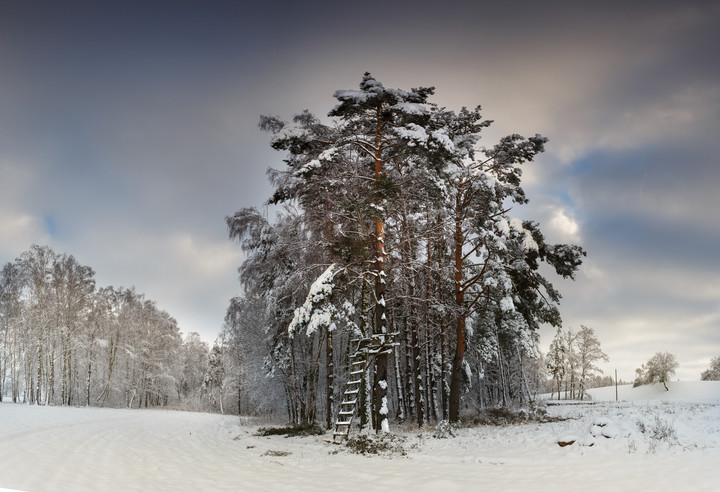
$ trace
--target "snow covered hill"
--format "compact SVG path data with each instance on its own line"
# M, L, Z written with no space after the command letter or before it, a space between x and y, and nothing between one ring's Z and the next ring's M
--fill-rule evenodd
M347 492L364 490L383 491L548 491L581 489L587 491L637 491L718 490L717 465L720 461L720 386L715 383L673 383L667 393L662 387L621 388L624 401L614 402L614 387L592 390L595 402L547 407L551 422L503 426L478 426L457 429L455 438L437 438L433 429L419 430L408 424L395 430L405 453L371 457L350 453L346 447L329 444L330 434L309 437L257 436L258 425L239 417L171 411L49 407L0 403L0 488L27 491L118 491L279 490L312 491L327 489Z
M667 383L668 390L660 383L639 386L635 388L631 385L624 385L618 386L618 401L666 401L707 402L711 401L720 402L720 381L674 381ZM616 396L615 387L608 387L591 389L587 391L594 401L615 401Z

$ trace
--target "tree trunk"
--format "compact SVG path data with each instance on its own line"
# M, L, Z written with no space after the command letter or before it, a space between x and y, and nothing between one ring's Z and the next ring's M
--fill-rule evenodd
M403 421L405 420L405 398L404 396L405 392L403 386L403 381L400 373L399 354L398 346L397 345L393 347L393 353L395 373L395 377L398 394L398 409L397 416L398 420Z
M407 314L402 314L403 325L402 336L401 338L404 349L404 367L406 406L406 417L410 419L414 419L416 414L415 397L415 381L413 380L412 345L412 332L408 321ZM400 308L404 313L405 309L405 304L400 304Z
M70 351L68 348L67 361L68 380L67 385L67 404L68 406L72 404L72 356Z
M326 420L326 428L331 430L334 411L333 407L334 399L334 383L333 385L334 375L333 348L333 332L328 329L326 341Z
M424 409L422 375L420 368L421 360L421 356L420 343L418 333L418 323L412 322L411 330L412 344L412 376L414 383L414 400L418 427L422 427L424 423Z
M426 242L426 255L427 257L425 283L425 313L424 318L425 333L427 390L426 395L427 420L433 419L437 418L436 400L435 396L436 388L433 367L433 361L434 357L433 350L434 348L432 330L431 308L432 288L432 242L429 236ZM427 219L427 224L429 227L431 218L428 210L426 217Z
M90 396L91 386L92 364L88 355L87 371L86 388L85 397L86 395L85 401L86 399L86 406L90 407L91 394Z
M448 344L446 331L447 326L443 315L440 320L440 329L441 371L441 394L442 420L448 420L449 387L447 365ZM444 299L442 287L443 285L443 256L444 250L441 236L438 240L437 247L437 266L438 270L437 293L437 302L443 306ZM442 222L440 214L437 215L437 224L439 229Z
M456 348L453 360L450 389L449 418L450 422L459 422L460 398L462 387L462 376L464 357L466 346L466 318L463 282L463 254L462 250L464 241L463 232L463 218L461 214L462 194L462 188L459 188L456 197L456 210L454 240L455 272L455 303L457 311L456 320Z
M39 405L41 402L41 396L42 374L43 376L42 367L42 351L40 347L40 340L38 340L37 355L37 376L35 390L35 398L34 396L35 403Z
M381 336L383 343L387 330L386 325L387 321L385 291L386 293L385 268L386 253L385 248L385 233L383 219L379 216L375 216L375 256L374 269L375 281L374 290L375 296L374 333ZM388 354L380 352L376 358L376 367L374 387L374 408L377 432L389 432L387 390ZM375 142L375 179L377 184L384 177L382 154L382 124L381 107L378 108Z

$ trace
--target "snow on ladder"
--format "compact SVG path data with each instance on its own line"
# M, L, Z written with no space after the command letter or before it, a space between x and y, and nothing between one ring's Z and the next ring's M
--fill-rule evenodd
M350 373L343 396L343 400L339 407L333 438L333 442L338 443L348 437L352 423L356 413L362 381L362 376L367 370L372 358L380 353L387 353L392 350L393 341L396 333L380 335L373 335L369 338L353 339L358 343L356 351L350 356Z
M362 376L368 368L369 356L367 346L370 341L368 338L357 339L358 345L356 351L350 356L350 372L343 396L343 400L339 407L335 428L333 435L333 442L340 443L343 439L347 438L355 415L361 389Z

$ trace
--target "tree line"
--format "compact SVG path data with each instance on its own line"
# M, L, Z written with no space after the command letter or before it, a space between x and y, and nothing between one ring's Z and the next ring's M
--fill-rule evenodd
M93 269L78 262L73 255L56 253L47 246L34 245L15 260L4 265L0 274L0 396L9 401L39 404L142 407L184 404L207 408L208 347L195 332L183 339L175 319L133 288L96 287Z
M365 375L361 395L361 424L383 429L390 418L423 422L445 419L455 421L483 406L528 401L541 384L541 359L537 346L539 325L560 325L560 295L543 272L553 272L563 278L573 278L586 253L578 245L548 244L537 222L512 218L511 210L529 202L521 186L522 169L544 150L548 139L538 134L528 138L512 133L486 149L478 145L482 131L493 122L481 118L481 107L452 111L432 103L433 88L389 89L366 72L358 88L334 92L337 105L328 113L329 123L304 110L288 121L275 116L262 116L259 127L271 134L270 146L283 153L284 167L267 171L275 190L267 203L276 216L247 207L226 218L231 239L238 240L247 257L238 270L244 294L230 301L222 338L235 363L239 388L246 388L244 399L251 409L257 406L284 408L291 422L308 422L325 418L329 427L348 374L348 362L356 339L371 338L382 348ZM262 385L252 382L261 373Z

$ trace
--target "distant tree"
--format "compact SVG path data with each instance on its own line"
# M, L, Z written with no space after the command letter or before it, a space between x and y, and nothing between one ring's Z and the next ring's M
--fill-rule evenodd
M576 349L577 334L572 329L568 329L563 334L565 342L566 351L565 354L565 362L566 366L565 373L565 392L566 400L569 392L569 399L573 399L576 397L575 393L576 385L579 380L578 367L578 353Z
M674 355L667 352L658 352L648 361L636 370L637 377L634 386L662 382L666 390L669 390L666 383L675 372L679 365Z
M202 340L197 332L192 332L183 340L181 372L177 382L178 399L198 396L204 381L205 371L208 364L209 348L207 344Z
M718 356L713 358L710 364L710 368L702 372L701 377L701 381L720 381L720 356Z
M206 371L202 387L202 390L209 400L212 406L218 408L221 413L225 413L223 404L225 395L225 368L223 362L223 350L224 352L223 340L216 340L209 354Z
M558 398L560 398L561 386L565 374L566 366L565 362L567 349L561 328L558 327L555 337L551 343L548 354L545 360L549 375L550 375L557 386Z
M0 273L0 331L2 339L2 348L0 354L0 397L5 394L5 380L9 377L10 389L13 404L19 400L22 374L20 361L22 348L22 331L19 321L22 315L22 289L25 281L23 277L24 273L17 263L7 263Z
M0 395L11 396L13 402L58 405L127 405L164 406L181 399L176 387L182 372L182 341L177 323L170 315L132 289L96 288L93 269L83 265L71 255L55 252L47 246L33 245L14 261L5 265L0 271Z
M595 364L599 361L603 361L607 362L609 358L602 350L600 346L600 342L597 338L593 329L582 325L580 330L577 334L575 339L577 351L577 358L580 374L579 373L580 398L584 397L584 392L588 387L588 380L594 376L598 372L603 373Z

